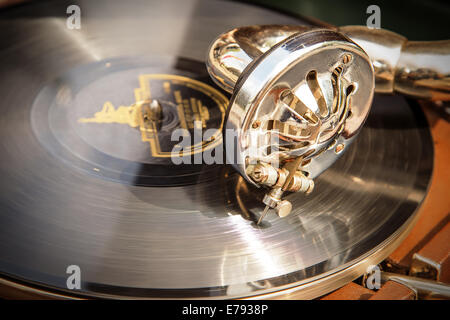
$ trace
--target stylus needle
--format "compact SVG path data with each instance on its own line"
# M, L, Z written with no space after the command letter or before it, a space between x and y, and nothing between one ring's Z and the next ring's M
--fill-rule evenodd
M258 226L262 220L263 220L267 213L270 207L267 204L264 210L257 223Z

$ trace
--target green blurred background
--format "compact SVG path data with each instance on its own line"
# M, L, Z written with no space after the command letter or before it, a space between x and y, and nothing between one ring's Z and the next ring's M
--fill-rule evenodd
M381 27L401 34L405 36L410 40L437 40L450 39L450 1L436 0L420 1L416 0L402 1L381 1L319 0L246 0L245 2L259 5L284 12L288 12L292 14L315 18L333 25L339 26L346 25L366 25L366 21L370 14L365 14L368 6L374 4L379 6L381 10Z

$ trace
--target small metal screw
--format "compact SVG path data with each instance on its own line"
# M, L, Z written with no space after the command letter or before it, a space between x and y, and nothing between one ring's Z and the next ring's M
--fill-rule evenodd
M343 57L342 62L345 64L349 63L352 59L352 55L350 54L345 54Z
M278 216L282 218L287 216L291 213L292 209L292 205L289 201L285 200L283 200L279 202L275 209L278 215Z
M338 153L342 152L344 148L344 144L340 144L336 146L335 151L337 153Z

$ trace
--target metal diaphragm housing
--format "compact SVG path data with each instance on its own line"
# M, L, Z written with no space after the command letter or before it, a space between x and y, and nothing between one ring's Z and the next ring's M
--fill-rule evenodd
M316 177L331 165L350 144L364 123L370 109L374 90L374 74L371 62L364 50L339 32L323 29L315 29L308 31L294 34L277 43L268 50L252 60L243 70L234 86L225 128L236 132L235 139L230 139L225 133L225 147L228 161L251 183L260 185L249 176L257 163L263 163L278 168L295 159L302 158L301 168L311 180ZM234 53L227 47L227 58Z

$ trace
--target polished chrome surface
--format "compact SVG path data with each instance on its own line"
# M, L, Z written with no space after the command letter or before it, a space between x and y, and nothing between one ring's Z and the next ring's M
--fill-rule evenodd
M310 298L324 294L361 275L369 264L376 264L388 255L407 232L425 195L433 162L431 137L420 110L399 97L376 97L366 125L352 146L333 166L316 180L316 192L307 197L301 194L291 194L286 197L293 205L293 213L284 220L269 216L260 227L254 225L262 211L262 193L229 168L217 168L206 172L204 182L195 185L175 187L152 187L132 186L108 181L75 169L56 158L41 145L30 125L30 111L37 95L56 78L76 67L114 57L144 55L149 56L170 53L201 60L214 36L242 23L300 23L294 19L262 9L236 3L208 1L158 2L88 1L78 2L86 16L81 30L72 32L65 27L65 3L55 1L38 3L3 12L0 23L3 48L0 52L2 83L1 87L0 150L2 157L0 166L0 271L9 277L63 292L68 295L75 293L66 289L67 265L79 265L82 272L82 289L76 294L88 296L161 298L174 297L246 297L258 295L268 297L284 292ZM66 78L60 85L74 85L77 79Z
M372 62L375 74L375 91L379 93L389 93L398 92L412 97L433 100L450 100L450 40L432 41L411 41L400 35L384 29L372 29L362 26L345 26L332 29L348 37L361 47L369 56ZM287 25L256 25L236 28L219 36L211 46L208 55L208 65L212 76L218 85L228 92L232 92L237 79L251 61L265 52L271 47L296 33L300 33L310 30L311 27Z
M402 48L407 39L393 32L381 29L372 29L362 26L344 26L337 29L340 33L341 32L350 38L363 48L370 57L374 68L375 76L375 90L379 93L391 93L394 91L395 71L402 52Z
M295 172L303 172L313 180L342 155L363 125L370 108L374 91L381 93L392 93L396 91L413 97L434 100L450 100L450 41L428 42L410 42L405 38L390 31L359 26L342 27L331 30L285 25L255 25L236 28L218 36L209 49L207 63L209 73L213 80L225 90L233 94L228 112L227 129L237 133L237 139L225 140L226 152L230 162L246 180L258 186L268 185L252 178L256 167L261 164L284 168L290 171L285 185L271 187L263 201L268 207L276 209ZM291 166L295 158L299 165Z
M281 167L285 162L301 156L304 161L312 161L307 167L301 169L309 173L308 178L315 178L342 154L330 146L341 145L348 147L366 119L372 101L373 91L373 76L372 67L365 53L357 46L335 32L320 29L295 34L257 58L244 73L237 83L229 107L226 129L237 133L237 140L225 140L226 154L230 157L229 161L248 181L253 182L248 175L253 165L259 162L276 164ZM232 161L236 154L237 162Z
M293 34L310 30L312 26L284 25L253 25L255 26L242 27L236 28L220 35L212 43L207 53L207 62L208 71L216 83L223 89L230 93L233 93L234 86L245 68L256 58L267 51L275 45Z
M443 41L436 41L431 43L423 42L408 42L404 45L400 59L396 69L394 90L398 92L409 96L436 101L450 101L450 40Z
M426 99L435 101L444 100L450 100L450 40L434 41L410 41L398 34L382 29L371 29L361 26L338 27L338 30L353 40L367 52L371 59L375 70L376 83L375 92L386 93L398 92L415 98Z
M213 43L210 49L207 62L208 70L214 81L225 90L233 90L227 117L226 130L236 133L237 139L228 139L225 135L225 148L228 160L246 180L258 186L265 185L253 179L255 166L268 164L288 171L286 181L270 188L263 202L269 207L279 211L283 195L293 183L294 175L305 174L310 179L314 179L330 166L350 145L366 119L372 102L374 82L373 68L368 56L360 47L335 31L323 29L306 29L302 26L298 27L266 25L237 28L219 36ZM298 187L296 191L313 189Z
M445 283L414 277L398 274L385 272L381 272L380 278L383 284L388 281L394 281L399 283L411 289L415 294L416 298L435 299L450 299L450 285Z

